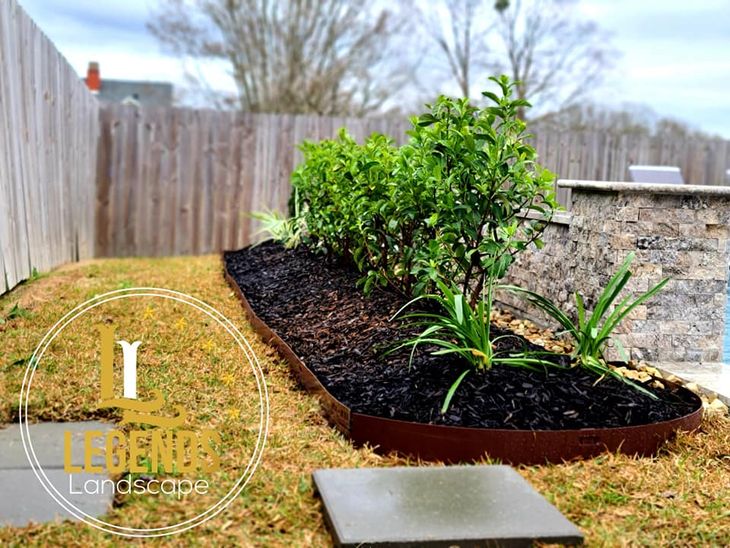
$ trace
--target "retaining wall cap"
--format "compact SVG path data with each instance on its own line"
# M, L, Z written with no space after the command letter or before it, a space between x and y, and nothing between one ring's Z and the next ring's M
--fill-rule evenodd
M559 180L557 184L561 188L568 188L578 190L587 190L599 192L630 192L656 194L691 195L708 196L730 197L730 186L691 185L642 183L624 182L600 181L572 180Z

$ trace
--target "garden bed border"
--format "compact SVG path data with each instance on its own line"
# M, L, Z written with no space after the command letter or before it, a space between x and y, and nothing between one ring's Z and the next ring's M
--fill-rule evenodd
M672 437L678 430L692 431L700 427L703 411L702 403L699 397L687 390L696 401L697 408L691 413L671 420L639 426L566 430L531 430L493 429L426 424L380 417L354 412L330 393L284 340L256 315L246 297L228 270L222 254L224 277L242 303L245 313L255 332L275 348L287 363L300 385L318 398L328 422L357 446L368 445L381 455L393 452L429 461L466 462L482 459L487 455L491 458L515 465L522 464L530 465L561 462L581 458L594 457L606 451L645 456L654 455L665 441Z

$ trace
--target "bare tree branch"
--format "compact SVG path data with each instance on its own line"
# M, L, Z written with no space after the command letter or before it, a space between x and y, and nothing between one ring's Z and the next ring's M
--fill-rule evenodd
M147 26L164 46L180 56L202 60L221 59L228 62L238 90L240 109L261 112L313 113L333 115L362 115L380 108L413 75L407 57L395 55L407 24L408 2L399 2L394 9L374 8L353 0L161 0L160 8Z
M441 4L429 3L426 9L421 11L421 18L427 34L432 37L438 50L446 62L451 76L456 82L463 97L469 97L474 73L487 67L487 37L490 31L487 8L490 3L483 0L444 0ZM444 13L448 19L443 20Z
M594 23L581 20L575 10L575 0L512 0L506 8L500 11L498 31L502 48L502 59L498 61L500 68L520 83L517 88L518 98L528 99L543 110L565 108L576 103L600 83L610 66L615 53L608 45L607 38ZM519 116L524 117L524 109Z
M700 130L687 122L668 117L663 117L646 105L629 103L613 108L585 102L543 116L535 127L537 131L556 131L560 132L573 131L586 131L606 133L614 135L628 135L659 136L679 139L712 140L718 136Z

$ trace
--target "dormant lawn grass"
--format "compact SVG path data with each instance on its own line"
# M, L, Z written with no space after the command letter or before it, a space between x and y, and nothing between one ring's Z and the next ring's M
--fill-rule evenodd
M368 448L355 449L323 421L317 401L299 389L274 351L260 341L248 326L238 301L223 279L219 256L191 258L102 260L67 266L18 287L0 299L0 369L0 424L17 420L18 395L27 361L44 333L73 306L106 291L137 286L165 287L188 293L216 307L237 325L257 353L268 383L271 409L269 437L261 464L243 494L218 517L190 531L175 536L137 541L146 544L277 546L327 546L331 542L324 525L318 500L313 496L310 473L320 467L390 466L417 463L394 457L380 457ZM605 455L595 459L559 465L524 467L519 472L586 533L588 546L637 545L730 545L730 420L722 415L706 419L699 433L679 436L654 458L635 459L620 455ZM149 381L154 386L180 385L191 389L180 391L179 403L200 406L194 398L196 386L215 396L195 418L234 437L253 428L244 403L256 389L253 377L242 372L237 357L210 333L159 310L142 308L129 303L116 309L123 321L133 324L140 314L157 317L156 330L170 330L206 364L204 371L182 371L166 364L164 356L145 356L143 363L157 365L158 376ZM77 420L116 417L93 412L94 393L81 388L68 398L69 385L95 365L89 355L72 355L51 363L35 383L29 412L32 420ZM78 523L66 522L15 528L0 528L0 545L117 545L121 539ZM203 500L194 504L161 498L153 501L128 496L105 517L108 522L148 528L167 524L170 517L191 517L205 509ZM239 435L240 442L232 451L245 455L250 451L251 436ZM223 466L221 477L236 471Z

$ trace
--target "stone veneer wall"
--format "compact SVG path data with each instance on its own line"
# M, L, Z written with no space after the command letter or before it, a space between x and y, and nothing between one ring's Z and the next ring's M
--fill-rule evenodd
M725 315L730 257L730 187L577 181L560 181L559 186L572 189L572 208L569 215L561 215L562 222L551 223L546 230L544 249L527 252L512 266L505 282L517 284L550 297L573 315L575 310L572 294L576 289L585 295L589 309L612 274L631 250L637 253L632 270L635 274L626 290L645 291L664 277L672 278L661 293L635 310L619 329L621 341L632 358L658 362L715 362L721 359L725 329ZM509 295L499 294L498 300L545 325L545 316Z

